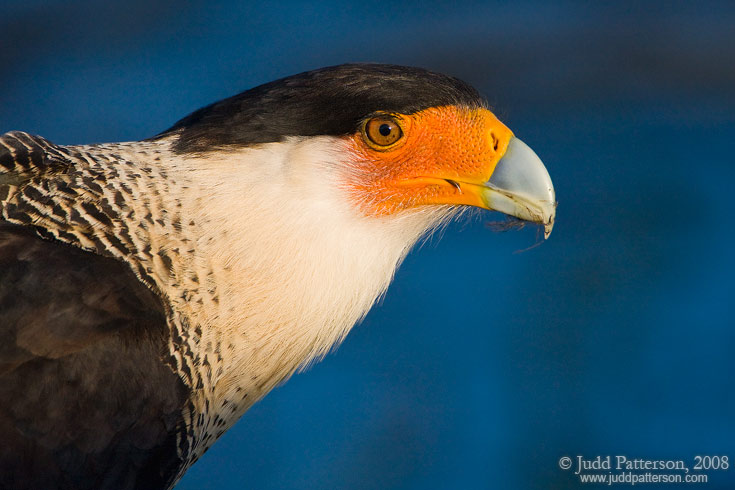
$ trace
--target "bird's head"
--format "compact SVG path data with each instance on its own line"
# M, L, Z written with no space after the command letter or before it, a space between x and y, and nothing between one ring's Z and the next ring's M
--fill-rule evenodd
M554 224L556 202L553 186L548 173L537 155L494 116L476 90L458 79L416 68L371 64L351 64L315 70L266 84L203 108L180 121L165 134L178 133L175 150L187 153L205 153L214 149L254 147L296 138L330 137L330 145L339 147L338 184L362 215L377 217L394 216L428 207L474 206L499 211L514 217L543 225L547 238Z
M203 108L182 119L151 144L166 148L161 163L177 187L175 199L185 218L178 233L189 237L177 250L192 246L181 274L169 274L163 279L173 284L171 296L180 296L181 281L188 281L191 269L217 286L219 302L196 312L200 323L247 336L248 345L237 357L275 384L298 367L322 356L342 339L387 288L398 264L420 237L467 206L494 210L543 225L547 237L553 227L556 203L551 179L538 157L489 111L479 92L458 79L420 69L389 65L353 64L315 70L268 83Z

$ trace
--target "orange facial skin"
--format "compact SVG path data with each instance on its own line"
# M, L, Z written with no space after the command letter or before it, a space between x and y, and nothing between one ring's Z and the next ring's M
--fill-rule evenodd
M503 155L513 134L488 109L470 109L454 106L433 107L410 115L391 114L402 128L403 136L390 146L382 147L372 142L365 133L365 127L347 138L353 172L346 186L365 214L376 216L387 215L417 206L443 204L466 205L486 207L480 194L481 185L489 180L497 163Z

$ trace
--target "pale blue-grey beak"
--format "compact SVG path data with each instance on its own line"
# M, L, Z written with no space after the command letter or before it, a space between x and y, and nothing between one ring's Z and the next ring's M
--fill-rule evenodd
M482 193L482 197L488 208L525 220L544 225L544 238L548 238L552 230L555 218L556 202L554 188L548 172L536 153L518 138L512 136L504 155L497 164L489 181L485 183Z

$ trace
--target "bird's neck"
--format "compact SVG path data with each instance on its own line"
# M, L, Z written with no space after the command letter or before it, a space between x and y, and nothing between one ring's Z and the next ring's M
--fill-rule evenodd
M208 154L175 159L160 158L158 168L167 182L160 205L148 221L151 250L136 257L172 306L171 364L200 395L193 400L192 420L202 412L210 415L195 429L197 441L215 435L201 447L202 451L242 415L247 408L298 369L327 354L365 314L387 287L401 259L425 230L440 219L436 212L408 214L399 219L364 217L348 203L340 187L333 154L326 150L335 143L315 138L244 150Z
M188 341L203 359L216 363L223 369L212 378L214 395L227 400L234 390L248 397L246 407L302 366L322 356L342 340L352 326L363 317L379 295L385 291L398 264L426 226L422 219L396 226L357 215L341 199L339 186L330 181L331 175L316 175L314 160L322 150L294 142L261 149L211 155L191 162L200 198L184 204L185 213L190 219L192 236L198 237L194 252L185 258L185 270L176 273L169 287L178 292L185 281L198 297L195 301L179 294L176 309L201 329L189 329ZM197 274L198 282L193 284L185 276ZM207 305L203 308L197 306L199 299Z
M252 148L187 155L174 154L164 141L69 147L66 151L79 162L74 171L57 177L77 194L64 197L64 205L86 219L54 236L60 240L129 263L134 273L162 297L171 333L167 350L160 355L193 391L185 416L190 450L182 471L194 461L256 401L299 369L328 353L367 312L379 296L385 291L400 261L423 233L452 215L451 209L426 209L391 217L364 217L341 186L350 167L340 160L346 153L338 138L321 137L267 144ZM56 225L52 216L38 224L52 231ZM106 216L90 211L89 203L98 203Z

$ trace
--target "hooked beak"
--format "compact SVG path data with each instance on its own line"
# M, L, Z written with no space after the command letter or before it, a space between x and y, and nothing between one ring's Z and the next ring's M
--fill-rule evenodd
M554 188L547 170L535 152L519 139L513 136L510 140L503 156L498 162L489 180L483 184L480 193L482 200L487 208L501 212L520 219L544 225L544 239L548 238L554 225L556 202Z

